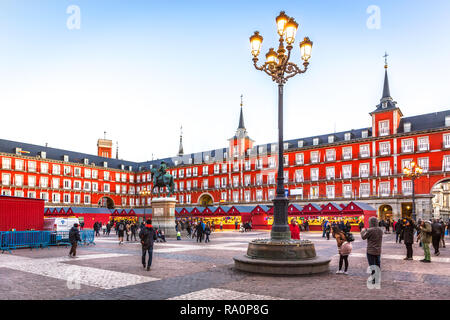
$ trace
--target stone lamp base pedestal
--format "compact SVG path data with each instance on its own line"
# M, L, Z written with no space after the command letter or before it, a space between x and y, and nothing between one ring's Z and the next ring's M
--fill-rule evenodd
M155 227L164 231L165 236L169 238L176 238L175 221L175 206L177 202L176 198L172 197L168 198L154 198L151 205L152 209L152 225Z

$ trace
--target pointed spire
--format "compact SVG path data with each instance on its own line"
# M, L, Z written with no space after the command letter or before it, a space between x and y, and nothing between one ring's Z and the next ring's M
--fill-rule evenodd
M116 159L120 159L118 157L119 148L118 145L118 141L116 141Z
M182 156L184 154L182 142L182 125L180 128L180 142L179 147L178 156Z
M386 52L384 56L383 56L385 59L385 67L384 65L385 71L385 76L384 80L383 93L381 101L388 99L392 99L392 97L390 95L390 91L388 77L387 71L388 67L387 60L388 55Z
M240 112L240 116L238 129L245 129L243 115L243 108L242 110L243 104L243 96L241 93L241 102L240 106L241 106Z

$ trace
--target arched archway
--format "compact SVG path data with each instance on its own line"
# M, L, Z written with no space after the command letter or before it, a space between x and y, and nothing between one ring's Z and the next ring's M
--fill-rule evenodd
M433 217L437 218L441 218L445 221L450 218L450 178L444 178L435 183L431 189L431 193L432 197L431 201L432 209L432 213Z
M203 193L199 198L199 205L206 207L208 206L212 206L214 202L214 200L211 194L207 193Z
M110 209L114 209L115 207L114 201L109 197L103 197L99 200L98 205L100 207L104 207Z
M389 205L381 205L378 210L378 216L380 220L391 220L392 222L393 218L392 216L393 214L393 210L391 206Z

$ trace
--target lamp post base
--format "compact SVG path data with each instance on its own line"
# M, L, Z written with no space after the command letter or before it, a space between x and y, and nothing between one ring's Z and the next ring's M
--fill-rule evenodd
M289 226L287 223L289 200L285 197L278 196L272 200L274 204L274 222L272 226L271 233L271 240L291 240L291 234Z
M250 242L248 247L247 254L243 256L233 258L235 262L235 267L237 270L256 273L283 275L307 275L328 272L331 258L316 256L314 244L310 241L306 240L283 240L261 239Z

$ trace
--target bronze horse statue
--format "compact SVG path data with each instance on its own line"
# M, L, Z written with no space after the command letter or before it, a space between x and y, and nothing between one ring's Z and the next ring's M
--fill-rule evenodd
M160 189L163 188L167 187L169 191L168 197L170 197L174 192L175 186L173 176L167 173L166 174L165 166L162 165L162 170L161 170L154 168L150 170L151 172L153 184L152 192L153 194L154 189L158 187L158 198L160 195Z

